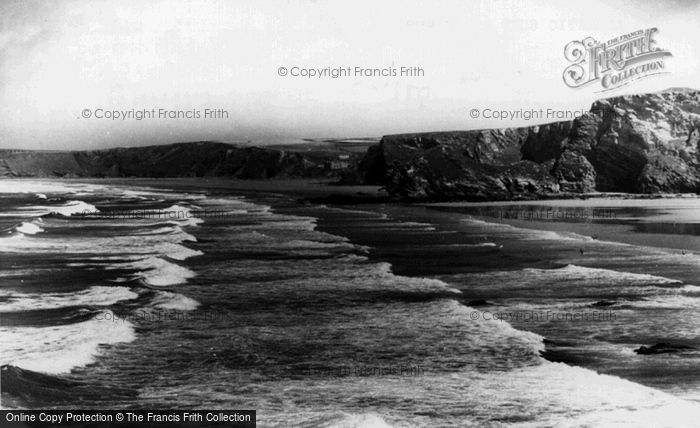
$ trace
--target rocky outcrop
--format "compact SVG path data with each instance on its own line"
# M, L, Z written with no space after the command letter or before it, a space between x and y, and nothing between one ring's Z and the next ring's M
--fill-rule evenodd
M365 159L365 184L384 184L390 193L405 199L434 199L439 200L462 199L475 199L482 200L507 198L514 194L533 195L543 192L558 192L558 185L547 169L546 165L522 159L521 147L528 137L527 133L517 129L475 131L385 136L376 149L371 149Z
M700 192L700 91L674 91L662 93L616 97L595 102L587 114L574 120L524 128L394 135L384 136L377 148L371 148L356 170L365 184L383 184L393 197L410 200L503 200L539 198L562 193L583 193L597 191L641 193Z
M241 147L229 144L209 142L196 142L144 147L120 148L92 151L42 151L0 150L0 174L9 177L226 177L246 179L285 178L322 176L328 173L323 164L311 162L299 153L253 147Z
M685 345L673 344L665 342L659 343L650 347L642 346L634 351L640 355L653 355L658 354L677 353L681 352L690 351L695 348Z
M595 102L589 114L574 122L575 133L564 150L581 153L596 171L595 189L599 191L615 191L635 193L656 193L695 192L699 190L698 157L697 138L694 134L700 123L700 92L672 92L666 93L624 96Z
M612 301L602 300L603 301L599 301L588 306L591 307L595 308L602 307L607 307L612 306L617 304L617 302L616 301Z

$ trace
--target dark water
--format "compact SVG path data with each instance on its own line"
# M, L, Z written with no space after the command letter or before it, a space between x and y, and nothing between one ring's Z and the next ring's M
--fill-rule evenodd
M656 211L630 206L620 221L572 222L556 232L481 221L456 210L391 205L342 208L302 205L274 195L243 199L236 195L22 182L2 189L0 220L0 331L2 346L2 406L12 408L102 408L257 409L260 426L646 426L683 425L698 408L697 351L640 357L632 350L666 340L700 349L694 315L700 290L693 283L699 258L673 249L624 244L572 232L578 225L603 237L669 236L668 228L641 226L640 220L661 219L692 225L693 203ZM605 300L610 306L591 306Z

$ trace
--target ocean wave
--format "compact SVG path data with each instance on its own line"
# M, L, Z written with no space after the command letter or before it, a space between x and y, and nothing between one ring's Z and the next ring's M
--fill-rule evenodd
M197 275L192 271L186 268L167 261L160 257L149 257L137 261L126 263L122 263L118 265L118 269L131 269L139 271L130 277L140 279L147 285L154 286L168 286L186 283L188 279L194 278Z
M202 208L198 206L189 204L184 206L182 202L162 210L167 212L175 215L173 216L169 215L168 219L177 221L181 224L187 226L196 226L205 222L195 211L201 210Z
M0 312L12 312L45 309L52 309L64 307L79 306L107 306L123 300L130 300L138 298L138 294L125 287L116 287L94 286L88 289L79 292L69 293L43 293L29 294L1 291L0 292L3 302Z
M102 237L87 238L79 237L44 239L39 238L35 235L18 234L0 238L0 251L16 253L41 253L48 252L53 253L57 252L79 254L99 254L146 255L166 256L175 260L181 261L193 257L203 255L201 251L188 248L179 243L186 241L196 241L195 237L184 232L177 232L167 234Z
M222 198L207 198L201 201L202 204L206 206L216 206L217 208L221 208L226 212L237 212L254 214L271 215L270 211L272 207L264 204L258 204L246 201L244 197L238 197L232 196L226 199Z
M559 275L571 278L580 278L589 280L604 279L608 278L614 280L624 281L628 283L656 284L660 285L681 284L684 282L668 278L647 274L643 274L599 268L585 267L571 264L561 268L549 270L525 268L524 272L545 273Z
M696 425L693 417L700 409L699 405L614 376L599 374L591 370L555 363L546 362L541 365L500 372L480 373L476 371L418 377L409 381L347 378L341 383L305 383L302 387L292 382L281 384L285 392L315 398L331 387L338 401L358 405L381 398L381 404L373 405L369 413L345 413L332 410L298 409L282 412L272 408L261 413L260 422L272 427L298 426L337 427L393 426L410 427L440 426L445 427L506 427L515 426L527 428L548 427L690 427ZM313 402L322 408L322 399Z
M56 206L34 206L26 208L29 210L44 212L46 214L56 214L64 216L71 216L74 214L81 214L88 213L92 214L100 212L95 206L79 200L72 200L74 201L69 201L62 205Z
M647 296L642 299L630 300L620 300L617 305L610 307L615 309L619 307L623 308L627 308L642 309L640 308L654 309L665 308L663 309L695 310L700 309L700 295L691 295L693 296L673 294L675 295L669 295Z
M292 422L287 426L295 427L300 426L312 428L392 428L392 425L388 424L381 416L375 413L366 413L358 414L340 412L336 413L311 414L306 417L302 415L298 418L294 418L297 422Z
M193 299L178 293L175 293L163 291L158 291L156 295L150 303L150 307L154 308L170 310L174 310L189 311L194 310L200 306L200 303Z
M105 310L97 313L87 321L78 323L51 327L26 327L0 328L0 340L3 344L3 351L0 356L2 365L8 364L29 370L46 373L66 373L76 367L84 366L93 362L100 353L100 345L130 342L137 338L132 324L126 321L114 322L109 320L115 316L111 311Z
M160 228L146 230L133 233L133 235L160 235L173 233L178 232L182 232L182 229L177 229L174 227L163 226L165 227L158 227Z
M26 180L3 180L3 184L0 188L0 193L13 194L73 194L80 191L92 193L98 190L104 189L104 187L97 185L74 183L51 183Z
M294 239L295 240L285 240L273 245L277 249L308 249L331 250L343 250L347 251L356 250L367 250L367 247L360 246L348 243L344 241L334 242L323 242Z
M178 225L173 227L162 227L154 229L138 231L131 235L138 236L166 235L177 236L177 242L197 242L197 238L190 234L186 232Z
M436 230L433 224L421 222L411 221L406 221L397 220L380 225L382 228L387 230L398 229L416 230L425 231L432 231Z
M117 188L113 190L121 196L128 198L136 198L157 199L164 198L168 200L178 199L179 200L198 200L205 199L207 195L195 193L182 193L178 191L166 189L159 189L148 187L134 186L130 186L127 188Z
M581 235L571 232L558 232L543 230L521 228L507 224L489 222L472 218L465 218L460 221L477 227L485 233L507 233L508 239L515 239L527 241L538 240L576 241L594 241L591 237Z
M552 269L526 268L521 270L495 271L484 273L455 274L439 276L439 278L459 288L468 289L471 295L484 296L489 299L518 299L526 302L532 294L532 290L536 290L536 295L539 300L549 302L552 298L572 301L586 297L599 300L604 299L613 300L627 296L636 296L643 297L659 295L684 294L692 294L697 291L680 281L673 279L654 275L599 268L591 268L571 264L560 268Z
M26 235L34 235L38 233L42 233L46 231L40 227L36 222L24 222L17 226L13 229Z

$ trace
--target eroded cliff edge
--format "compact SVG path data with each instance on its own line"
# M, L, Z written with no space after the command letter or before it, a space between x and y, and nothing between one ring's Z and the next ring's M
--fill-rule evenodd
M225 143L207 142L192 142L153 146L109 149L89 151L50 151L0 150L0 176L13 177L64 177L68 178L85 177L223 177L247 179L314 177L327 175L328 171L323 163L314 162L298 153L254 147L242 147Z
M685 90L650 94L615 97L595 102L587 114L575 120L531 127L468 131L391 135L383 137L379 145L370 149L357 168L357 178L366 184L382 184L392 197L408 200L506 200L550 197L564 193L584 193L596 191L638 193L700 193L700 91Z

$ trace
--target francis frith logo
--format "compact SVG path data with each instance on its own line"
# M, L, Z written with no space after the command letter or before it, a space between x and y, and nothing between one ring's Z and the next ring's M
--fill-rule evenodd
M655 46L656 42L653 38L658 28L650 28L622 35L602 43L597 41L591 37L586 38L580 41L573 41L566 45L564 53L566 60L572 63L565 69L563 77L565 84L572 88L579 88L598 81L603 89L598 92L610 91L627 85L636 80L655 75L667 73L664 57L672 55L669 51Z

